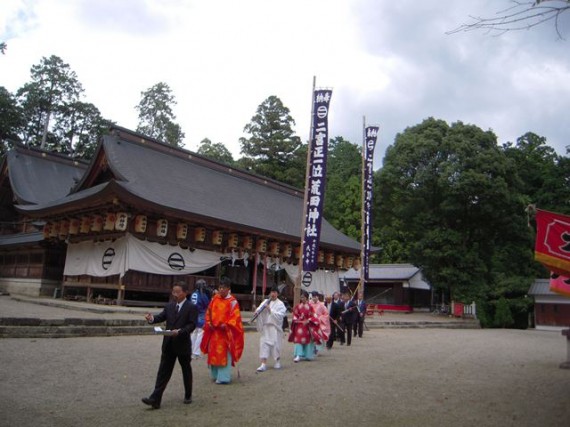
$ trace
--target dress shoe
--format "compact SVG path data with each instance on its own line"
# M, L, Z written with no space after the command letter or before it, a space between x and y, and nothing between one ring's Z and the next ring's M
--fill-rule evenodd
M142 398L142 402L147 405L151 406L154 409L159 409L160 407L160 403L152 399L148 398L144 397L146 398Z
M191 397L189 398L185 398L184 400L184 404L190 404L192 403L192 399Z

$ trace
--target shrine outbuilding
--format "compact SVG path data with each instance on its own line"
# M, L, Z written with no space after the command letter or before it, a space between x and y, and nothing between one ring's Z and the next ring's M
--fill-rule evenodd
M369 280L365 282L364 293L364 299L368 304L375 305L378 310L389 311L411 312L415 310L429 310L431 305L431 285L425 281L420 268L410 264L369 264ZM339 276L341 281L354 291L360 281L360 271L351 268Z

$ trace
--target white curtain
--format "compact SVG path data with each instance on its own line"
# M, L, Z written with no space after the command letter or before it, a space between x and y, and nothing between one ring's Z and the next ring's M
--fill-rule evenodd
M317 291L325 295L332 295L335 291L339 291L340 287L339 282L339 275L337 271L319 270L311 272L312 278L311 283L308 287L302 284L301 285L301 289L308 292ZM293 283L295 283L299 274L299 270L297 265L285 264L280 265L285 269L288 276Z
M130 270L167 275L184 275L198 273L216 265L229 256L219 253L197 249L191 250L175 246L153 242L142 241L131 235L127 235L114 241L97 242L87 241L68 245L64 271L64 275L88 275L101 277L119 274L123 275Z

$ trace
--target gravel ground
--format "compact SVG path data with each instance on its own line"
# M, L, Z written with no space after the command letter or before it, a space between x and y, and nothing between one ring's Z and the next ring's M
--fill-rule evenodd
M194 401L190 406L182 404L183 392L180 369L176 367L159 410L151 410L139 401L151 392L159 362L161 338L153 335L54 339L0 339L0 426L146 426L191 424L201 426L265 426L269 425L340 426L355 424L362 426L568 426L570 422L570 371L558 367L566 358L566 340L559 332L507 330L405 329L379 329L367 332L350 347L336 345L312 362L292 363L292 345L286 342L282 369L256 374L255 369L258 365L258 334L247 333L244 355L231 385L215 385L209 381L205 361L193 362L194 378Z

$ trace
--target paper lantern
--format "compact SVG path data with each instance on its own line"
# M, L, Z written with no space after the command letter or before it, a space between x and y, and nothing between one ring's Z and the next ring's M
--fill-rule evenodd
M285 244L282 249L282 255L287 258L290 258L292 254L292 245L290 244Z
M159 237L166 237L168 232L168 220L164 219L159 219L158 221L157 219L157 224L156 235Z
M325 252L323 250L319 250L318 252L317 261L319 263L324 263L325 259Z
M238 234L236 233L230 233L228 237L228 247L233 248L237 248L238 244L238 239L239 241Z
M61 222L60 220L59 232L58 234L60 239L64 239L68 236L69 230L69 220L62 220Z
M206 229L203 227L196 227L195 230L194 236L194 240L197 242L204 242L206 238Z
M79 232L80 224L80 220L76 218L72 218L69 222L69 234L72 235L77 235Z
M89 232L91 228L91 218L88 216L85 216L81 217L80 229L80 233L84 233L84 234Z
M359 270L361 266L361 261L359 257L356 257L353 263L353 267L355 270Z
M144 215L137 215L136 217L135 215L134 225L134 229L136 233L144 233L146 232L147 224L147 217Z
M124 231L127 229L128 219L128 214L124 212L120 212L116 214L116 218L115 223L114 225L116 230L120 231Z
M253 238L250 236L245 236L243 240L243 248L246 249L251 250L253 246Z
M188 225L184 223L177 223L176 236L178 240L185 240L187 237L188 229Z
M43 228L43 235L44 239L46 239L50 237L52 226L53 228L53 224L51 223L46 223Z
M217 230L214 230L212 234L212 244L217 245L221 245L223 240L223 234L221 231Z
M54 222L51 227L49 236L50 238L57 237L59 234L59 230L60 226L59 222Z
M344 267L345 269L349 269L353 266L354 258L355 257L349 256L344 259Z
M102 216L98 215L95 215L91 217L90 228L91 231L98 232L102 230L104 221Z
M341 268L343 267L344 263L344 257L341 255L337 255L336 258L336 267Z
M267 250L267 241L264 239L258 239L256 245L256 252L265 253Z
M326 253L325 258L325 263L328 265L334 265L335 256L334 253L330 252L331 253Z
M295 258L300 259L301 259L301 247L299 244L297 247L296 245L294 250Z
M115 223L117 218L117 214L115 213L107 213L105 217L103 228L104 230L109 231L113 231L115 228Z
M280 246L279 242L271 242L269 246L269 254L273 256L278 256L280 251Z

